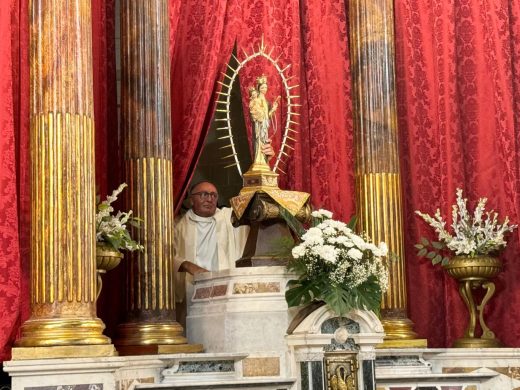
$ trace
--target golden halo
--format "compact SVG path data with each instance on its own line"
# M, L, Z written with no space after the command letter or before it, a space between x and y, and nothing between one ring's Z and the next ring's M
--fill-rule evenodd
M232 54L238 65L236 69L232 68L228 63L227 67L232 71L231 75L222 72L224 79L229 79L229 82L217 81L222 87L221 91L216 93L219 95L217 102L217 116L224 114L214 120L224 122L226 126L219 127L215 130L223 131L227 131L228 135L217 138L222 139L229 140L230 144L220 148L221 149L231 148L232 153L223 157L223 159L234 158L234 163L226 166L226 168L236 166L241 177L242 171L233 139L230 115L231 91L239 73L248 62L258 57L264 57L274 66L282 80L282 84L284 88L286 102L288 107L287 112L287 117L282 138L281 146L274 165L273 170L276 173L280 172L285 173L279 166L287 164L282 157L289 157L288 150L294 150L294 147L288 144L288 141L297 141L289 135L298 131L294 128L299 124L295 117L300 115L297 108L302 105L293 102L301 96L297 95L291 95L291 91L299 86L299 84L289 85L289 81L295 76L288 77L285 72L290 68L290 64L282 68L278 63L279 56L276 60L272 56L273 48L267 54L267 47L262 39L257 51L249 54L243 49L245 57L243 61L239 61L236 56Z

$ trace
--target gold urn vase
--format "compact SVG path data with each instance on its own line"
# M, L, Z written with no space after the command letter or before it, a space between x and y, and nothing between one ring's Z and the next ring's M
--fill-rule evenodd
M484 320L484 310L486 305L494 294L495 290L495 285L490 279L494 278L502 270L502 264L500 260L494 257L488 256L467 257L465 256L457 256L452 259L444 267L447 273L459 282L459 292L469 312L469 322L463 337L454 342L453 347L460 348L486 348L501 347L500 342L486 324ZM474 291L481 288L486 289L485 294L479 305L475 303ZM483 334L479 337L475 337L475 332L477 317Z
M102 288L102 275L118 266L120 262L123 257L123 254L109 245L102 243L97 243L96 248L96 262L97 284L97 297L98 299Z

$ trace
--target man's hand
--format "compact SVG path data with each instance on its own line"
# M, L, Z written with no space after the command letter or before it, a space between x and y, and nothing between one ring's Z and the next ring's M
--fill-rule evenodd
M268 161L272 158L275 154L274 150L271 144L271 139L267 139L267 142L261 146L261 152L266 156Z
M184 261L180 266L178 271L181 272L186 272L192 275L198 274L201 273L208 272L210 271L206 269L197 265L196 264L189 261Z

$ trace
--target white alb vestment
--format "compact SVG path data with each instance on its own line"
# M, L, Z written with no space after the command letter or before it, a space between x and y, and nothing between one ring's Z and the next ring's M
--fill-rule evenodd
M176 302L184 300L184 291L191 298L192 277L187 273L179 273L178 270L183 261L187 260L211 271L215 271L233 268L235 267L235 261L241 258L249 230L248 226L242 226L238 228L234 228L231 223L231 217L232 209L228 208L216 209L214 216L206 218L198 216L190 210L175 223L174 232L174 243L176 282Z

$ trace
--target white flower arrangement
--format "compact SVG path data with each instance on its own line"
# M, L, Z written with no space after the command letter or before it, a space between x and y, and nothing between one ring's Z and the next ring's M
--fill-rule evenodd
M124 212L118 211L116 215L112 214L114 210L111 204L116 201L119 195L128 184L123 183L105 199L97 205L96 221L96 241L110 246L116 250L125 250L132 251L145 249L144 247L132 239L128 230L127 224L139 227L139 219L132 216L132 211Z
M292 249L292 259L287 267L301 275L299 279L291 281L286 296L289 306L295 306L315 300L323 300L336 312L341 315L353 309L365 309L379 312L382 293L388 288L388 271L383 259L389 253L386 244L382 242L377 246L356 233L345 223L332 219L332 212L325 210L319 210L312 213L314 220L313 227L309 228L301 238L302 242Z
M430 242L423 238L420 244L415 245L418 250L418 256L428 256L434 264L441 262L445 264L449 261L449 257L443 257L437 252L445 248L457 255L472 257L496 253L507 245L505 238L506 233L513 231L518 225L509 225L509 219L506 215L503 223L498 223L498 214L493 210L486 212L485 208L488 198L480 198L472 217L467 208L467 199L462 197L463 189L457 189L456 205L452 206L452 234L445 228L446 224L438 208L433 217L416 210L416 214L423 218L437 233L439 242L432 242L433 250L429 250Z

